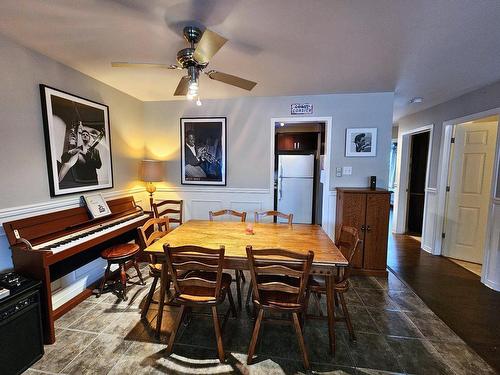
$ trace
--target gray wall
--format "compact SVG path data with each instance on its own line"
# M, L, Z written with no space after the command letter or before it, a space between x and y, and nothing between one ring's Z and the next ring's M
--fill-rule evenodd
M438 163L440 154L440 147L442 132L443 122L451 120L495 108L500 107L500 81L493 84L477 90L470 92L452 100L400 119L397 123L400 133L419 127L427 125L434 124L433 140L430 172L429 187L435 188L437 184Z
M110 109L111 138L115 189L127 188L137 176L137 160L143 156L144 148L142 125L143 121L143 109L142 102L45 56L23 47L0 35L0 112L1 116L0 137L2 144L0 148L0 171L3 181L0 197L0 209L10 207L32 204L49 200L49 188L45 155L44 134L39 89L39 84L43 83L61 90L108 105Z
M389 153L392 131L393 93L373 93L371 94L344 94L308 96L243 98L220 100L204 100L202 107L197 107L195 103L184 100L171 102L144 102L144 109L146 132L146 151L148 157L166 160L166 180L169 185L180 186L180 130L179 117L195 117L218 116L227 117L228 127L228 176L227 181L228 187L239 188L270 188L270 119L277 117L290 117L290 103L312 103L314 108L313 117L331 116L333 120L331 173L332 177L331 190L336 186L368 186L368 176L376 174L378 186L387 187ZM364 158L345 158L345 132L347 127L378 127L377 156ZM335 177L335 167L352 165L353 171L352 176ZM203 84L199 89L203 95Z
M110 118L115 191L131 187L137 179L137 162L144 155L143 112L142 102L68 67L21 46L0 35L0 142L0 175L2 179L2 187L0 193L0 220L2 209L38 203L53 202L67 197L50 199L47 171L42 116L39 89L41 83L108 105L110 109ZM0 271L12 267L11 256L7 241L0 231Z

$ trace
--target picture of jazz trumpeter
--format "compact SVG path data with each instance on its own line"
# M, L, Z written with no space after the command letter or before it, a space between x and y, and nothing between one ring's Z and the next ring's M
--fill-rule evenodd
M65 150L61 156L61 163L58 174L60 186L70 185L73 183L89 185L94 185L98 184L98 180L97 169L102 168L102 163L99 151L96 147L103 137L103 132L91 127L84 126L80 121L77 126L70 128L67 137L67 144Z
M216 118L212 119L181 119L181 130L183 142L182 161L182 183L195 184L225 185L225 118Z

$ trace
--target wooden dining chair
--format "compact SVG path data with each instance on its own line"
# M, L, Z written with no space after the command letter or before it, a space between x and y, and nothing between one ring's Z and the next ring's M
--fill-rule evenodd
M139 238L142 248L146 248L153 243L167 234L169 229L169 217L164 217L162 218L154 218L150 219L142 226L138 228ZM154 255L150 253L149 255L149 273L153 280L144 305L141 311L141 318L145 317L148 311L153 298L154 293L156 289L159 278L160 280L162 269L162 265ZM159 296L164 298L164 289Z
M263 319L264 311L291 313L293 323L303 358L304 368L309 369L309 362L302 331L302 315L305 311L305 301L308 279L314 254L311 250L306 254L294 252L282 249L262 249L256 250L247 245L246 249L253 289L253 303L258 312L249 347L247 359L248 364L252 363L253 357L259 334L261 323ZM269 259L279 257L279 261Z
M213 221L215 217L222 216L230 216L239 217L241 220L241 222L245 222L247 213L243 211L244 212L239 212L234 210L226 209L222 209L224 210L214 211L209 211L209 217L210 221Z
M234 210L226 209L216 211L209 211L209 220L213 222L215 217L224 216L232 216L240 218L241 222L245 222L247 213L243 211L244 212L239 212ZM235 270L235 279L237 286L237 295L238 305L240 309L242 308L241 285L241 281L246 282L244 274L242 270Z
M211 307L217 344L218 359L224 363L225 356L217 308L225 299L226 294L229 300L230 308L224 316L224 324L231 310L236 318L236 311L230 288L232 280L230 275L222 272L224 259L225 248L221 245L219 249L213 249L195 246L170 247L167 243L163 245L168 270L176 292L170 301L181 305L175 321L166 350L167 355L171 354L177 333L187 307L198 306L207 306ZM163 311L163 304L160 299L159 317ZM161 319L158 324L157 329L161 326Z
M285 214L278 211L266 211L262 212L255 212L254 217L255 222L261 222L263 218L272 216L273 217L279 218L287 220L288 224L292 226L293 218L293 214Z
M362 242L359 237L359 233L356 228L348 226L341 226L339 238L336 241L336 245L349 262L348 266L344 268L343 274L335 279L334 294L336 306L340 303L342 310L341 316L335 318L336 321L342 321L346 323L351 341L356 339L352 323L345 300L344 295L349 289L350 266L355 255ZM321 295L327 294L325 276L314 275L309 277L309 285L306 299L308 304L310 295L312 294L319 312L319 317L323 317L320 302Z
M154 217L158 218L165 217L169 217L169 224L175 223L179 225L183 224L183 200L165 200L158 203L153 203L153 207Z

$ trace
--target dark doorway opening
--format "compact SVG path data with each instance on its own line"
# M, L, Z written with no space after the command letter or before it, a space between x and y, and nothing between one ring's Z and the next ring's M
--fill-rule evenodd
M407 234L422 235L422 230L424 215L425 195L427 167L430 131L411 135L410 163L409 168L408 199L407 212Z

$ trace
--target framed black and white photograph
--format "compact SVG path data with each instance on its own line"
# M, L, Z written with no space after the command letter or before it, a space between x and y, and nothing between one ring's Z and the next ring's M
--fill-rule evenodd
M214 117L212 118L181 118L181 184L204 185L226 185L226 117Z
M377 128L348 128L346 130L346 134L345 157L371 157L376 156L377 132Z
M45 141L50 191L50 196L55 196L114 187L113 183L109 118L109 110L108 106L55 89L45 85L40 85L45 137Z

